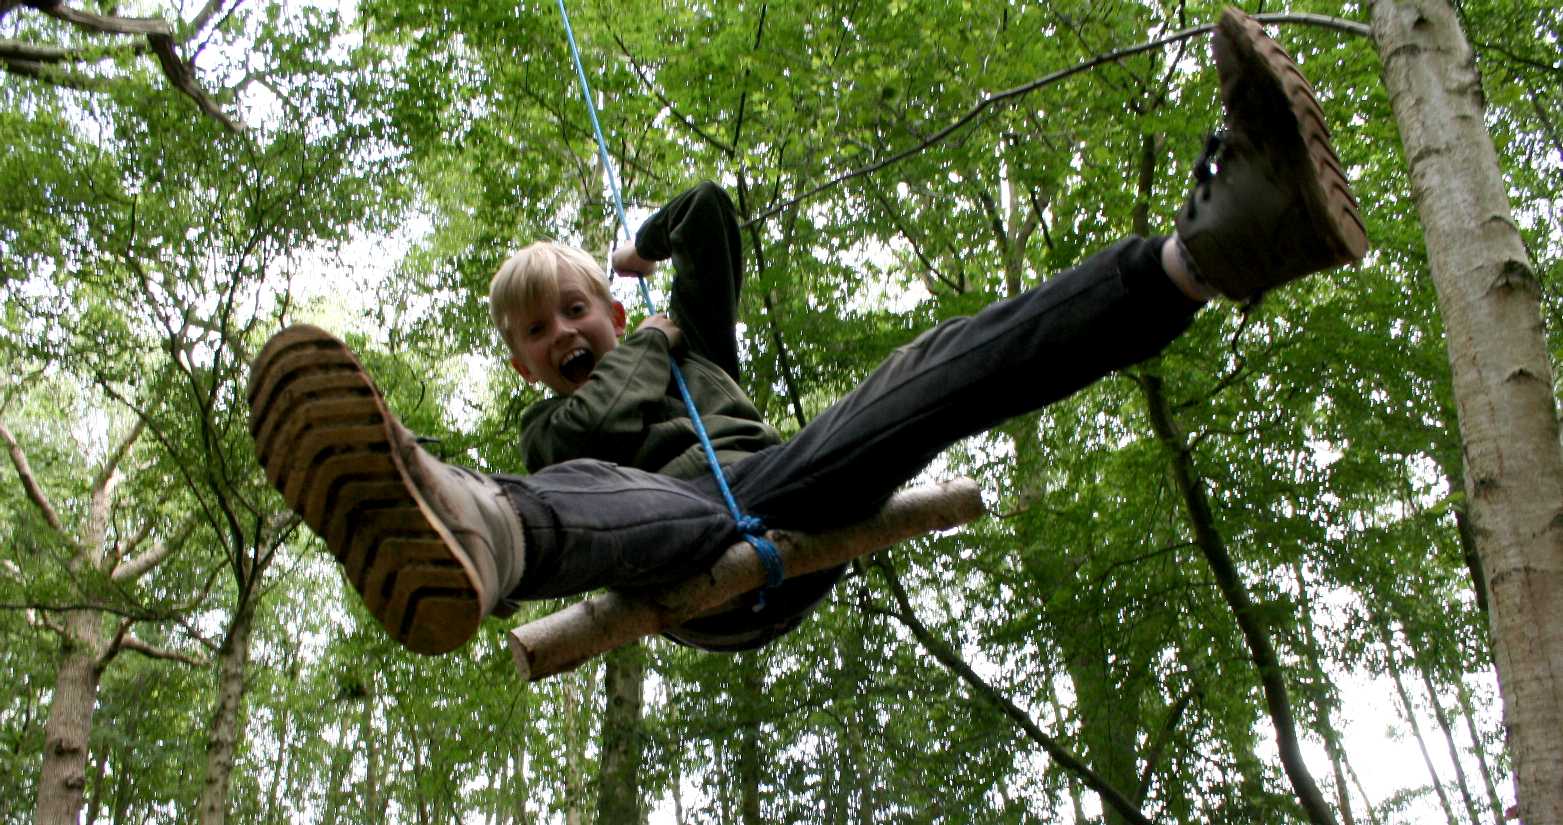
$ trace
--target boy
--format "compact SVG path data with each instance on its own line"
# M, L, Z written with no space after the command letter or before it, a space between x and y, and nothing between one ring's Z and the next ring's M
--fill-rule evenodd
M521 443L526 467L533 473L568 460L591 458L692 481L712 473L671 373L670 355L675 357L720 462L725 466L782 441L738 385L737 303L743 275L739 227L730 199L720 188L706 182L676 197L643 224L634 242L614 252L613 269L642 278L656 269L656 261L671 258L675 266L669 314L649 317L636 332L619 341L626 325L624 307L612 299L596 262L581 250L544 242L526 247L499 267L490 288L491 313L516 369L526 380L548 386L556 395L528 408L521 421ZM708 650L733 651L757 647L795 626L841 575L842 568L795 578L766 593L764 609L755 611L752 596L719 615L697 619L668 633L675 640ZM595 566L594 560L578 558L564 562Z
M655 321L622 346L623 311L567 273L525 298L524 325L495 308L518 370L561 394L531 418L546 423L527 452L548 465L525 477L483 475L433 459L387 409L370 379L343 344L317 328L293 327L274 336L256 360L248 390L258 454L270 480L345 566L349 579L390 635L414 651L433 654L456 648L508 600L566 595L602 587L653 587L699 573L739 535L709 473L680 479L577 454L600 449L645 465L677 470L682 452L659 453L658 421L648 430L601 428L588 418L589 441L547 434L568 429L573 400L614 384L618 350L664 355L709 329L689 320L675 297L675 322ZM950 443L1058 399L1161 350L1186 328L1200 305L1217 294L1241 301L1310 273L1359 260L1366 250L1365 233L1311 90L1287 55L1247 15L1228 9L1213 39L1228 132L1211 141L1196 168L1196 184L1170 238L1127 238L1029 292L935 327L893 354L858 387L787 442L748 452L770 437L756 428L729 453L728 478L740 508L774 528L813 531L861 520ZM829 574L803 587L791 582L757 614L740 606L679 629L679 636L714 647L758 645L796 624L834 579ZM615 265L633 269L667 252L709 249L708 242L662 245L642 231L635 248L615 255ZM683 364L710 362L730 381L737 364L720 364L708 354L684 355Z

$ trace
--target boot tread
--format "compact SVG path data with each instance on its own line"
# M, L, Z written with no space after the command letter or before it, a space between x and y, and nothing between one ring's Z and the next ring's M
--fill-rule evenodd
M324 541L368 609L393 639L417 653L438 654L457 648L474 635L482 617L481 600L473 575L446 527L422 507L395 456L390 416L377 389L347 347L324 330L299 324L274 335L255 360L246 392L251 409L250 425L261 467L287 503Z

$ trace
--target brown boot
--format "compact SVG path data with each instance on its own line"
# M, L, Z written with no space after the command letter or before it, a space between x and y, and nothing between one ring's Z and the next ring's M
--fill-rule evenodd
M1212 138L1195 169L1196 185L1176 222L1178 236L1198 278L1230 299L1245 301L1306 274L1361 260L1368 246L1365 230L1313 90L1289 56L1264 33L1257 20L1229 7L1220 18L1212 43L1226 116L1225 132Z
M269 340L253 364L248 389L251 431L262 468L288 504L327 544L369 610L395 640L417 653L445 653L464 644L520 577L522 564L522 524L499 485L488 477L438 461L423 450L387 408L383 398L359 362L342 342L320 329L303 325L287 328Z

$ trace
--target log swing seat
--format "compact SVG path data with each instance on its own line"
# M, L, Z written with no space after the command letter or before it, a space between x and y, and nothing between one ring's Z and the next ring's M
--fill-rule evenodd
M723 607L729 600L767 585L767 571L749 544L741 541L728 548L710 569L658 592L629 594L609 590L510 631L508 641L517 671L524 681L535 681L573 669L596 656ZM919 535L951 529L979 518L985 511L978 484L968 478L898 491L872 518L845 528L813 534L773 531L768 532L789 575L800 575L828 568Z
M966 479L901 491L890 498L876 515L854 526L813 534L766 530L757 518L742 513L734 499L677 362L670 357L670 369L718 487L744 540L728 548L711 568L656 593L605 592L512 630L508 641L518 673L524 681L534 681L575 668L592 657L722 608L732 599L755 590L777 586L786 578L826 569L921 534L950 529L973 520L985 512L977 483ZM562 21L622 233L629 234L628 219L564 1L558 0ZM646 279L640 278L640 293L649 315L657 312Z

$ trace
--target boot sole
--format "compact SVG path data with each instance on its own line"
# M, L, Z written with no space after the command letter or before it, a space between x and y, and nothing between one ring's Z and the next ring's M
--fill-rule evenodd
M1266 77L1281 90L1296 121L1307 152L1312 174L1304 175L1303 188L1309 211L1319 223L1322 234L1330 244L1338 265L1360 261L1369 246L1358 206L1332 142L1322 109L1309 83L1287 52L1265 33L1258 21L1236 9L1226 8L1218 23L1218 27L1249 71Z
M346 345L321 329L303 325L287 328L269 340L253 364L247 392L251 412L250 428L261 467L287 503L326 544L368 609L394 640L416 653L437 654L456 649L474 635L482 619L482 603L472 566L444 523L429 510L401 460L393 432L393 419L375 385Z

